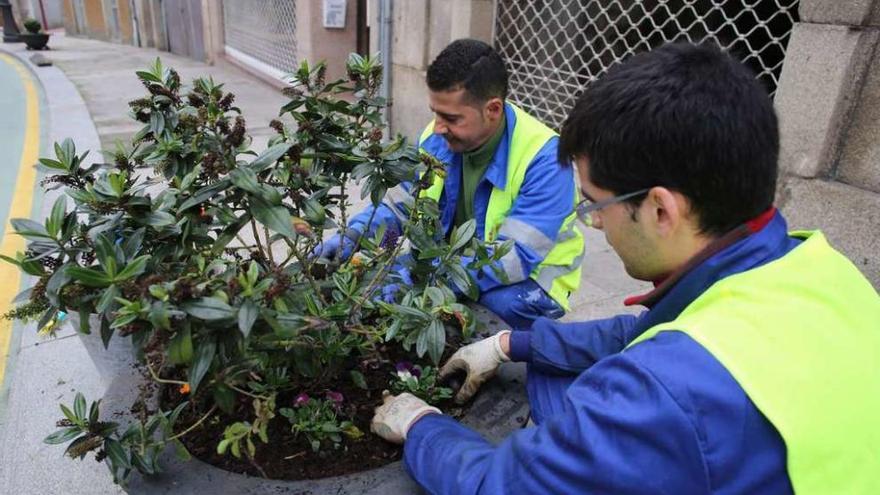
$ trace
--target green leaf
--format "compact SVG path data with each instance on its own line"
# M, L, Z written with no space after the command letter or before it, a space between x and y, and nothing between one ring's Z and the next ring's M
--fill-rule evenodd
M171 329L170 314L165 304L161 302L154 302L151 306L149 313L149 320L155 326L153 327L169 330ZM151 286L152 288L157 286Z
M251 212L256 220L270 229L290 239L295 239L297 236L293 228L293 220L290 214L286 208L282 206L272 206L255 196L251 196Z
M476 228L476 221L472 218L454 229L450 238L450 251L457 251L466 245L474 235Z
M211 198L215 195L229 187L231 181L227 178L225 178L209 186L204 187L195 192L192 196L181 204L179 208L180 212L186 210L204 202Z
M66 197L62 195L58 197L54 204L51 212L49 216L46 220L46 229L48 234L53 238L57 238L63 224L66 213Z
M139 228L130 235L126 237L122 245L122 249L127 259L128 258L132 258L141 248L146 232L144 228Z
M326 213L324 207L314 198L307 198L303 205L303 215L308 222L314 225L323 225L326 219Z
M75 424L81 424L82 420L75 415L67 406L63 404L59 404L60 408L67 419L71 422Z
M60 267L49 279L46 286L46 295L50 303L56 307L60 307L59 296L61 290L66 284L70 282L71 277L68 273L69 268L76 265L72 263L68 263Z
M227 450L232 442L232 441L228 439L224 439L219 442L217 446L217 453L220 455L224 455Z
M17 234L27 238L34 238L38 239L43 238L51 238L46 229L42 224L29 219L19 219L21 218L9 220L14 230Z
M445 344L445 328L440 320L434 320L427 328L427 342L428 352L432 360L436 364L438 364L441 358Z
M174 224L176 220L175 216L165 211L154 211L143 217L142 222L153 227L162 227Z
M460 291L466 295L471 299L475 301L479 298L479 290L475 282L469 272L462 266L456 262L452 264L448 265L449 274L452 281Z
M387 342L391 341L399 332L402 326L402 320L396 318L394 321L386 331L384 340Z
M189 189L193 182L198 178L202 171L202 167L198 164L192 171L185 175L181 181L179 189L184 190Z
M103 315L101 319L100 328L100 333L103 345L104 345L105 349L109 346L109 342L114 332L114 327L110 323L107 315Z
M213 391L213 395L214 401L222 411L231 414L234 412L236 395L232 389L224 385L220 384L215 387Z
M110 309L111 305L115 302L115 298L120 296L120 291L118 287L114 284L105 289L102 294L96 306L96 310L100 313L104 313Z
M138 276L142 274L146 268L146 263L152 257L149 255L143 255L131 261L114 277L114 281L117 282L124 281Z
M191 316L207 321L213 321L236 317L236 312L234 308L218 298L214 297L203 297L198 300L186 303L182 305L182 309Z
M0 259L16 266L21 267L21 262L18 260L9 256L0 254Z
M233 184L242 189L254 195L261 195L262 193L257 176L250 168L236 168L228 175Z
M59 161L51 159L45 158L40 158L39 163L49 168L57 170L65 171L69 171L66 165Z
M156 83L161 84L162 80L158 77L147 71L136 71L136 75L141 79L148 82Z
M180 440L174 440L173 443L175 450L176 455L178 459L185 462L191 460L192 456Z
M42 265L39 261L28 261L22 260L21 264L19 265L24 272L30 275L41 277L45 272L45 271Z
M238 322L239 328L244 338L248 337L254 324L257 319L259 314L259 310L253 300L248 298L243 301L238 313Z
M247 275L247 279L250 285L251 286L255 286L257 282L259 277L259 265L255 261L251 261L248 267Z
M192 363L193 355L193 345L191 333L191 329L189 324L184 324L182 330L178 331L169 343L168 355L170 363L175 365Z
M445 305L446 299L442 290L434 286L425 288L425 293L431 301L433 307Z
M362 373L356 370L351 370L350 375L354 384L359 388L364 390L368 390L369 388Z
M111 438L106 438L104 444L104 448L107 455L111 462L115 467L129 469L132 467L125 449L119 441Z
M57 431L44 438L43 442L47 444L54 445L64 443L78 436L83 431L77 427L68 427Z
M202 342L196 349L194 362L189 371L189 381L191 388L191 393L195 393L198 386L210 368L216 351L216 343L213 341Z
M138 318L138 314L134 313L127 314L118 314L113 321L110 327L114 329L123 327L133 322Z
M165 128L165 120L163 115L161 112L153 111L150 116L150 129L153 134L157 138L161 135Z
M248 166L253 172L258 173L271 166L289 150L293 143L282 143L271 147L266 150L261 154L252 162Z
M131 451L131 464L133 468L145 474L153 474L154 470L151 464L143 457L136 451Z
M82 393L78 392L75 397L74 404L74 414L78 419L82 420L87 418L86 408L87 408L85 397Z
M400 314L418 319L423 321L428 319L429 315L423 311L417 308L395 304L393 305L394 311Z
M90 408L88 421L93 424L97 422L99 418L100 406L101 400L96 400L98 401L93 402Z

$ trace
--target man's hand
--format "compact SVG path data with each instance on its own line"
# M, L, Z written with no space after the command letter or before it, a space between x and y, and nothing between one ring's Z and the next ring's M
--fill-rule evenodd
M340 261L348 259L351 255L356 242L346 236L336 234L317 245L309 257L316 258L323 258L334 261L338 260Z
M443 414L438 408L429 405L422 400L408 393L403 393L397 396L391 395L386 389L383 393L383 404L376 408L371 424L371 431L386 440L393 443L402 444L406 438L407 433L411 425L418 419L427 414Z
M402 288L411 287L413 284L411 273L407 267L403 264L398 262L393 266L389 275L393 275L390 279L395 281L384 285L381 291L381 300L387 303L392 304L396 302L398 293Z
M467 375L464 383L459 390L455 397L456 403L462 404L471 398L482 384L496 373L498 366L502 363L510 360L507 351L509 345L502 345L502 340L507 343L511 331L505 330L492 336L461 348L452 355L439 372L440 381L459 371L464 371Z

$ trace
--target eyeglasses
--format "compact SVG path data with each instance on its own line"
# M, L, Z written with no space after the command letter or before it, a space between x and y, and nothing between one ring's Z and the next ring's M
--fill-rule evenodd
M595 202L589 199L584 199L576 205L575 209L578 219L587 226L592 226L592 218L591 213L602 209L613 204L627 200L647 193L651 188L644 189Z

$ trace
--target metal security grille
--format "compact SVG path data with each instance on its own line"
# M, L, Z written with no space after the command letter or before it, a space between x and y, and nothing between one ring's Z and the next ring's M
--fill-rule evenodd
M293 71L297 64L295 0L224 0L223 4L225 33L227 52L232 56L259 70L275 75L285 74Z
M614 64L635 53L651 49L669 41L713 41L749 65L773 96L776 89L789 36L797 17L798 0L496 0L495 32L494 43L506 61L509 69L511 98L553 126L560 127L575 99L590 81L594 80Z

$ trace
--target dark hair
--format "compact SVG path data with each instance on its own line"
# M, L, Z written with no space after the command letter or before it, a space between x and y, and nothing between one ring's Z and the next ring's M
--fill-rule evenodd
M490 45L476 39L460 39L453 42L443 49L427 69L427 85L433 91L446 91L464 88L472 100L481 103L495 97L506 98L508 87L508 74L502 58Z
M581 156L589 160L590 181L598 187L620 194L661 185L679 192L689 199L698 218L701 231L708 234L722 234L759 215L772 206L775 194L779 140L777 119L769 95L746 67L715 46L678 43L665 45L653 51L637 55L617 66L587 88L577 101L562 129L559 146L560 162ZM630 202L636 205L645 198L638 197Z

